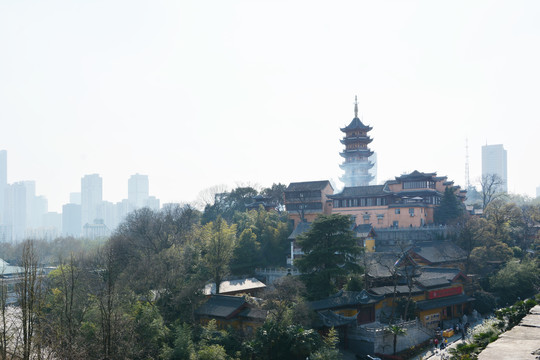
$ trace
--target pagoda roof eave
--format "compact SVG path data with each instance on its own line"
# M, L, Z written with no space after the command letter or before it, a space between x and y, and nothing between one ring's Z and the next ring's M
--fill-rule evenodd
M367 131L373 130L372 129L372 127L364 125L361 120L357 117L355 117L348 126L345 127L340 129L343 133L344 132L357 129L363 129Z
M360 143L364 143L368 144L372 142L373 140L372 138L368 137L353 137L347 138L347 137L340 140L340 141L342 144L359 142Z

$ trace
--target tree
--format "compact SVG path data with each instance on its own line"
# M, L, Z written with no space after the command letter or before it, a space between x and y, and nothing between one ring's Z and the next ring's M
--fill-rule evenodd
M452 222L458 219L463 213L463 205L456 195L452 187L446 187L445 191L440 204L435 210L434 219L436 223L443 224L447 224Z
M405 329L401 326L395 325L391 325L388 327L388 331L393 337L393 354L396 355L397 345L397 337L406 335L406 329Z
M254 270L256 266L261 264L260 253L260 245L255 234L252 229L248 228L241 232L240 236L239 236L237 245L234 249L234 253L230 265L231 271L236 274L249 274Z
M309 357L312 353L316 352L324 346L320 335L315 331L311 329L305 329L298 325L290 325L286 326L272 321L266 321L257 331L254 340L249 343L249 358L264 360L303 360Z
M215 222L207 223L202 230L202 241L204 245L204 262L212 278L216 285L216 294L219 294L220 289L220 285L224 278L228 274L229 268L229 263L232 258L236 239L236 225L228 226L225 220L218 216Z
M215 194L215 200L212 205L208 204L205 206L202 220L203 224L217 220L218 217L221 217L230 223L236 211L242 212L246 210L246 205L253 202L253 197L259 194L255 188L248 186L244 187L238 187L229 192L226 192Z
M465 272L468 273L471 267L471 255L474 249L483 245L485 245L485 238L490 225L485 218L473 217L464 218L464 222L461 223L458 229L457 243L466 253Z
M332 293L339 287L345 283L348 274L360 272L361 268L356 261L363 249L358 244L356 237L351 229L353 224L352 220L349 216L337 214L319 216L312 224L308 231L297 238L297 242L304 252L304 256L295 261L298 268L304 273L310 296L317 298L325 297Z
M266 266L280 266L285 265L285 261L290 245L288 238L291 231L289 223L286 214L281 214L275 211L267 211L260 207L259 209L242 212L236 212L233 218L233 222L237 225L237 236L240 236L245 230L249 229L256 237L256 241L259 245L260 251L251 256L256 260L261 259L257 266L261 267Z
M39 318L43 307L42 276L39 264L39 260L33 240L28 240L23 243L21 260L22 274L20 274L20 281L17 282L16 289L21 316L20 320L22 331L22 340L21 338L22 351L21 358L24 360L29 360L35 351L41 357L41 352L40 343L33 337L41 335L41 330Z
M490 280L490 284L492 288L501 298L501 304L513 303L520 298L524 299L537 293L540 287L540 277L538 264L533 260L521 262L514 261L510 262L494 276Z
M79 330L89 303L88 295L84 286L85 279L84 278L85 271L80 266L82 261L78 259L72 254L68 262L60 261L60 265L48 275L49 292L47 320L50 331L47 332L49 336L51 346L54 352L59 359L75 359L82 358L81 349L78 348L77 343L80 339L80 335Z
M276 184L274 183L271 187L263 189L261 192L262 195L266 196L271 198L272 203L275 203L278 210L281 211L285 209L284 198L284 192L287 187L285 184L280 183Z
M305 304L303 299L306 289L304 285L298 277L286 276L276 280L273 284L273 288L265 293L265 304L264 308L268 310L271 320L277 323L285 325L298 324L307 325L309 322L309 316L304 309Z
M518 235L516 234L523 225L523 215L520 208L514 203L510 203L506 202L501 199L497 199L492 201L484 211L484 215L488 222L492 224L492 238L496 241L501 241L511 246L513 246Z
M480 181L482 204L484 210L492 201L500 198L505 196L505 193L501 191L501 187L504 185L504 181L499 175L495 174L486 174L481 177Z

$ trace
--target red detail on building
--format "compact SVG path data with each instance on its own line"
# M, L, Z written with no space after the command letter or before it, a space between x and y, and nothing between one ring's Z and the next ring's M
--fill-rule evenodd
M444 297L461 294L463 290L461 286L457 287L447 288L442 289L434 290L428 292L428 299L432 299Z

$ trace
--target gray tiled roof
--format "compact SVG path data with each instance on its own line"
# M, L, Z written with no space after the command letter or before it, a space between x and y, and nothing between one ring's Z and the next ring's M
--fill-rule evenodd
M377 295L384 295L393 294L394 290L394 286L383 286L381 287L377 287L369 289L368 291ZM409 287L406 285L398 285L397 287L396 285L396 290L397 294L407 294L409 291ZM419 287L415 285L413 285L411 289L412 294L423 292L423 290Z
M246 304L246 300L242 297L235 296L219 295L213 295L202 305L195 311L195 314L201 316L219 317L226 318L233 314L236 311L242 308Z
M354 231L360 236L364 237L368 236L371 231L373 230L373 228L371 224L361 224L354 227Z
M419 243L410 250L428 261L433 264L456 261L465 260L466 258L466 252L456 245L449 241L441 241L437 242L431 242Z
M259 289L265 288L267 286L265 284L255 278L245 278L241 279L222 281L220 285L220 293L222 294ZM214 282L206 284L203 292L206 295L216 294L216 286Z
M328 298L316 301L311 302L309 305L312 309L316 311L318 310L331 309L358 305L376 303L384 297L368 293L368 292L364 290L360 292L345 291L341 291L334 295Z
M389 192L384 191L386 185L373 185L369 186L345 187L341 193L329 196L329 198L336 199L341 198L345 198L365 196L375 196L388 195Z
M343 128L341 128L341 131L344 131L356 129L365 129L368 131L372 129L370 126L367 126L363 124L361 120L357 117L355 117L347 127Z
M397 179L395 180L401 180L399 181L407 180L411 180L428 178L432 178L436 176L436 172L430 173L425 173L414 170L413 172L409 174L405 174L395 178Z
M455 268L426 267L422 267L419 271L419 275L416 280L418 284L427 288L432 287L446 285L450 284L454 279L460 275L463 275L459 269Z
M473 301L476 299L470 297L465 294L454 296L440 298L436 299L422 301L418 301L416 304L417 308L421 310L428 310L438 308L445 306L449 306Z
M291 182L285 191L309 191L320 190L324 189L327 185L331 186L329 181L327 180L321 180L323 181L319 181L297 182Z
M396 263L401 257L400 255L392 252L376 252L372 253L365 253L365 270L368 276L375 278L384 278L392 276L392 272Z
M248 318L261 320L265 320L268 314L268 311L260 309L252 308L248 308L244 310L237 316Z
M291 234L289 235L288 240L292 241L293 240L294 240L300 235L306 232L310 229L311 225L311 222L300 222L295 228Z

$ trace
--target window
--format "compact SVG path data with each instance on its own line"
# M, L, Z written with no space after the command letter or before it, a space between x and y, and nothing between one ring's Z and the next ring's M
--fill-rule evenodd
M399 222L397 221L393 221L393 226L394 228L398 228L399 226Z
M398 208L395 209L395 214L400 214L400 209Z
M414 208L409 208L409 213L411 217L414 216Z

